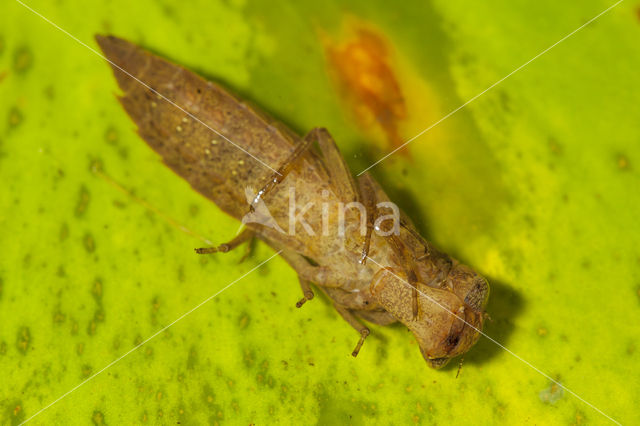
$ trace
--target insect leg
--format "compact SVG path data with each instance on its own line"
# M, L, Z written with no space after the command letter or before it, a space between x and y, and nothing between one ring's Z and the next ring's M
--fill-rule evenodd
M259 191L250 205L250 212L254 211L257 204L260 200L286 177L302 154L312 146L313 142L317 142L323 157L323 162L331 179L333 187L338 191L340 198L347 202L353 201L357 200L357 193L352 176L346 164L333 139L329 133L325 128L314 128L308 133L284 162L282 166L272 175L264 186Z
M344 307L337 304L333 304L335 308L342 317L355 329L362 335L352 353L352 356L356 357L358 354L366 338L370 333L369 328L362 324L350 310Z
M254 237L254 232L247 228L229 242L222 244L217 247L196 248L195 251L199 254L204 254L220 252L226 253L232 250L243 243L249 240Z
M366 214L366 231L364 243L360 261L361 264L365 264L369 253L372 231L373 231L376 215L376 197L375 188L372 183L372 179L368 173L364 173L358 180L361 198L365 206Z
M254 212L256 206L261 199L286 178L295 165L297 160L310 148L314 141L308 134L296 147L292 153L287 158L277 171L271 175L267 182L257 193L250 205L250 212Z
M306 280L299 276L299 280L300 284L304 297L301 299L296 303L296 307L299 308L307 301L313 299L314 295L314 294L310 287L310 281Z

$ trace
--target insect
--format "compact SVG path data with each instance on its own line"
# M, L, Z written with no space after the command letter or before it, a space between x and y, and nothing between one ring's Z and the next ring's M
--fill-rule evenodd
M122 39L97 35L96 40L112 66L117 81L123 93L118 99L137 127L139 135L161 156L164 162L195 189L218 205L222 210L246 224L246 228L233 240L218 247L195 249L199 253L226 252L255 237L274 248L298 273L302 296L296 307L314 298L313 284L332 300L336 311L361 335L352 354L357 355L370 331L363 321L383 325L400 321L412 331L429 366L440 369L452 358L468 351L479 338L490 288L487 281L471 269L439 251L419 235L409 218L398 210L375 180L368 173L354 179L330 134L324 128L316 128L302 137L233 96L218 85Z

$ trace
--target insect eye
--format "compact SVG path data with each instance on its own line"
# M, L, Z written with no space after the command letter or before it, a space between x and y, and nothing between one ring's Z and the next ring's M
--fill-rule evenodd
M483 277L477 277L474 282L474 284L470 291L467 294L464 300L465 303L475 310L478 311L482 310L483 306L488 298L489 288L488 282Z
M446 340L446 345L452 349L459 343L460 338L459 334L455 334L457 335L449 335Z

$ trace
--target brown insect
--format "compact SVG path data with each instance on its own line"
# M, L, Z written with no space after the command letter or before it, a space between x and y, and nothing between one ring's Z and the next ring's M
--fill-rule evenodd
M355 357L371 330L360 321L384 325L400 321L413 332L425 359L431 367L440 368L451 358L464 353L477 341L482 327L489 288L487 281L471 269L439 251L418 234L410 220L395 207L375 180L367 173L354 180L330 134L323 128L314 129L302 138L231 95L218 85L121 39L110 36L96 36L97 41L110 63L123 94L119 100L138 128L138 134L162 157L164 162L195 189L218 205L222 210L245 223L246 229L231 241L216 248L195 249L199 253L226 252L255 236L272 247L298 272L303 297L296 307L315 297L310 285L314 284L328 295L343 318L361 334L353 353Z

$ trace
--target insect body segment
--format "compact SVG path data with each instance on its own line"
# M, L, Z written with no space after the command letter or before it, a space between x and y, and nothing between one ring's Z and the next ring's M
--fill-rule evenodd
M407 217L392 203L373 177L365 173L355 181L327 129L316 128L303 138L234 97L218 85L126 41L112 36L96 36L96 40L111 63L122 94L120 102L138 128L138 133L162 158L165 163L195 189L218 205L222 210L246 224L246 230L231 241L214 248L195 249L202 254L229 251L255 236L278 251L298 274L303 297L296 303L297 308L315 297L311 283L331 298L337 312L361 335L352 354L357 355L371 330L362 321L383 325L400 321L412 331L428 364L439 369L452 358L469 350L477 340L482 327L489 290L487 282L472 270L437 250L420 235ZM141 85L121 69L146 84ZM270 171L264 163L277 168Z

